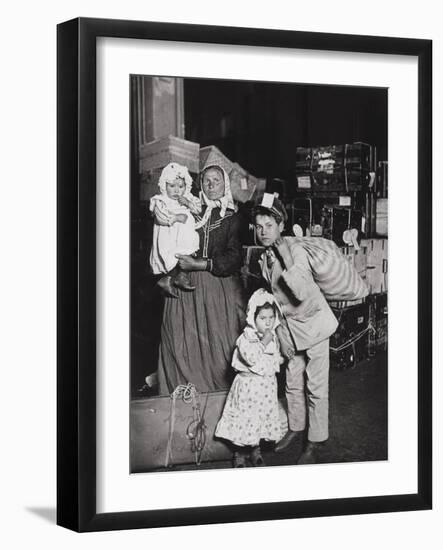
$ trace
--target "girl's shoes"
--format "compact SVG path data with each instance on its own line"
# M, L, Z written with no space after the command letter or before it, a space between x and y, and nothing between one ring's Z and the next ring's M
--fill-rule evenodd
M253 467L254 466L264 466L265 464L263 457L262 458L260 447L254 447L249 455L249 459ZM243 468L247 466L247 453L235 451L233 457L233 468Z
M249 458L253 466L264 466L265 464L263 457L262 458L260 447L255 447L250 454Z
M246 457L245 455L238 452L235 452L233 458L233 467L236 468L241 468L246 467Z

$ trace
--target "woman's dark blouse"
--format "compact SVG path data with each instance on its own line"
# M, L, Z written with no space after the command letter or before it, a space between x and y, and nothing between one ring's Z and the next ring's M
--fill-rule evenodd
M215 276L224 277L240 273L242 258L242 248L240 240L241 228L241 217L232 210L226 210L225 216L220 218L220 208L214 208L211 213L211 216L206 225L198 230L200 241L199 257L212 259L212 272Z

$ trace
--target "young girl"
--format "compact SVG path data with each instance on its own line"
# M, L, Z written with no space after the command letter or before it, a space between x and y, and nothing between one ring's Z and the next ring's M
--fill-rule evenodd
M278 372L283 359L280 353L275 330L280 323L278 310L274 296L263 289L259 289L251 297L248 304L247 325L237 340L232 362L232 366L237 372L226 401L222 415L215 432L216 436L229 440L235 445L234 460L234 467L245 467L247 454L254 467L264 464L259 445L261 439L277 442L281 437L281 432L278 408L276 373Z
M195 289L190 283L187 273L181 270L177 265L178 260L176 254L192 255L199 249L199 237L195 227L195 221L193 215L201 213L201 204L199 199L191 194L192 180L187 168L177 163L170 163L162 171L158 184L161 193L152 197L150 201L150 210L154 213L155 221L153 236L153 244L150 256L150 265L154 274L165 274L157 283L169 297L178 297L172 286L173 285L184 290L191 291Z

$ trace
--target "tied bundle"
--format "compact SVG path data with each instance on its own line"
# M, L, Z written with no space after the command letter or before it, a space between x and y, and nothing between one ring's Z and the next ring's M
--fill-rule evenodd
M305 249L315 282L317 283L327 300L334 301L349 301L362 299L368 295L369 291L366 283L361 277L353 264L347 260L338 247L334 242L320 237L294 237L295 241Z

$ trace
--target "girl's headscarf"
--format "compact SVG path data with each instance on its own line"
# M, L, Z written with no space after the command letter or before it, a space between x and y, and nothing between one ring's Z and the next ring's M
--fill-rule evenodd
M192 180L187 167L174 162L170 162L162 171L158 182L158 186L162 194L163 195L167 195L166 188L166 183L173 183L178 177L184 180L186 187L184 195L191 194Z
M204 226L210 217L213 208L220 207L220 218L224 217L227 209L235 210L235 206L230 187L230 180L226 171L220 165L209 165L200 173L200 188L201 186L200 197L201 203L207 206L206 210L200 222L196 223L196 230ZM210 169L214 169L219 171L223 174L224 182L224 194L221 199L213 200L208 199L203 190L203 185L202 185L204 174Z
M260 288L252 294L249 300L247 310L247 325L256 331L255 316L257 308L262 306L267 303L274 305L276 314L273 329L274 331L280 324L280 314L281 314L279 305L273 295L268 292L264 289Z

